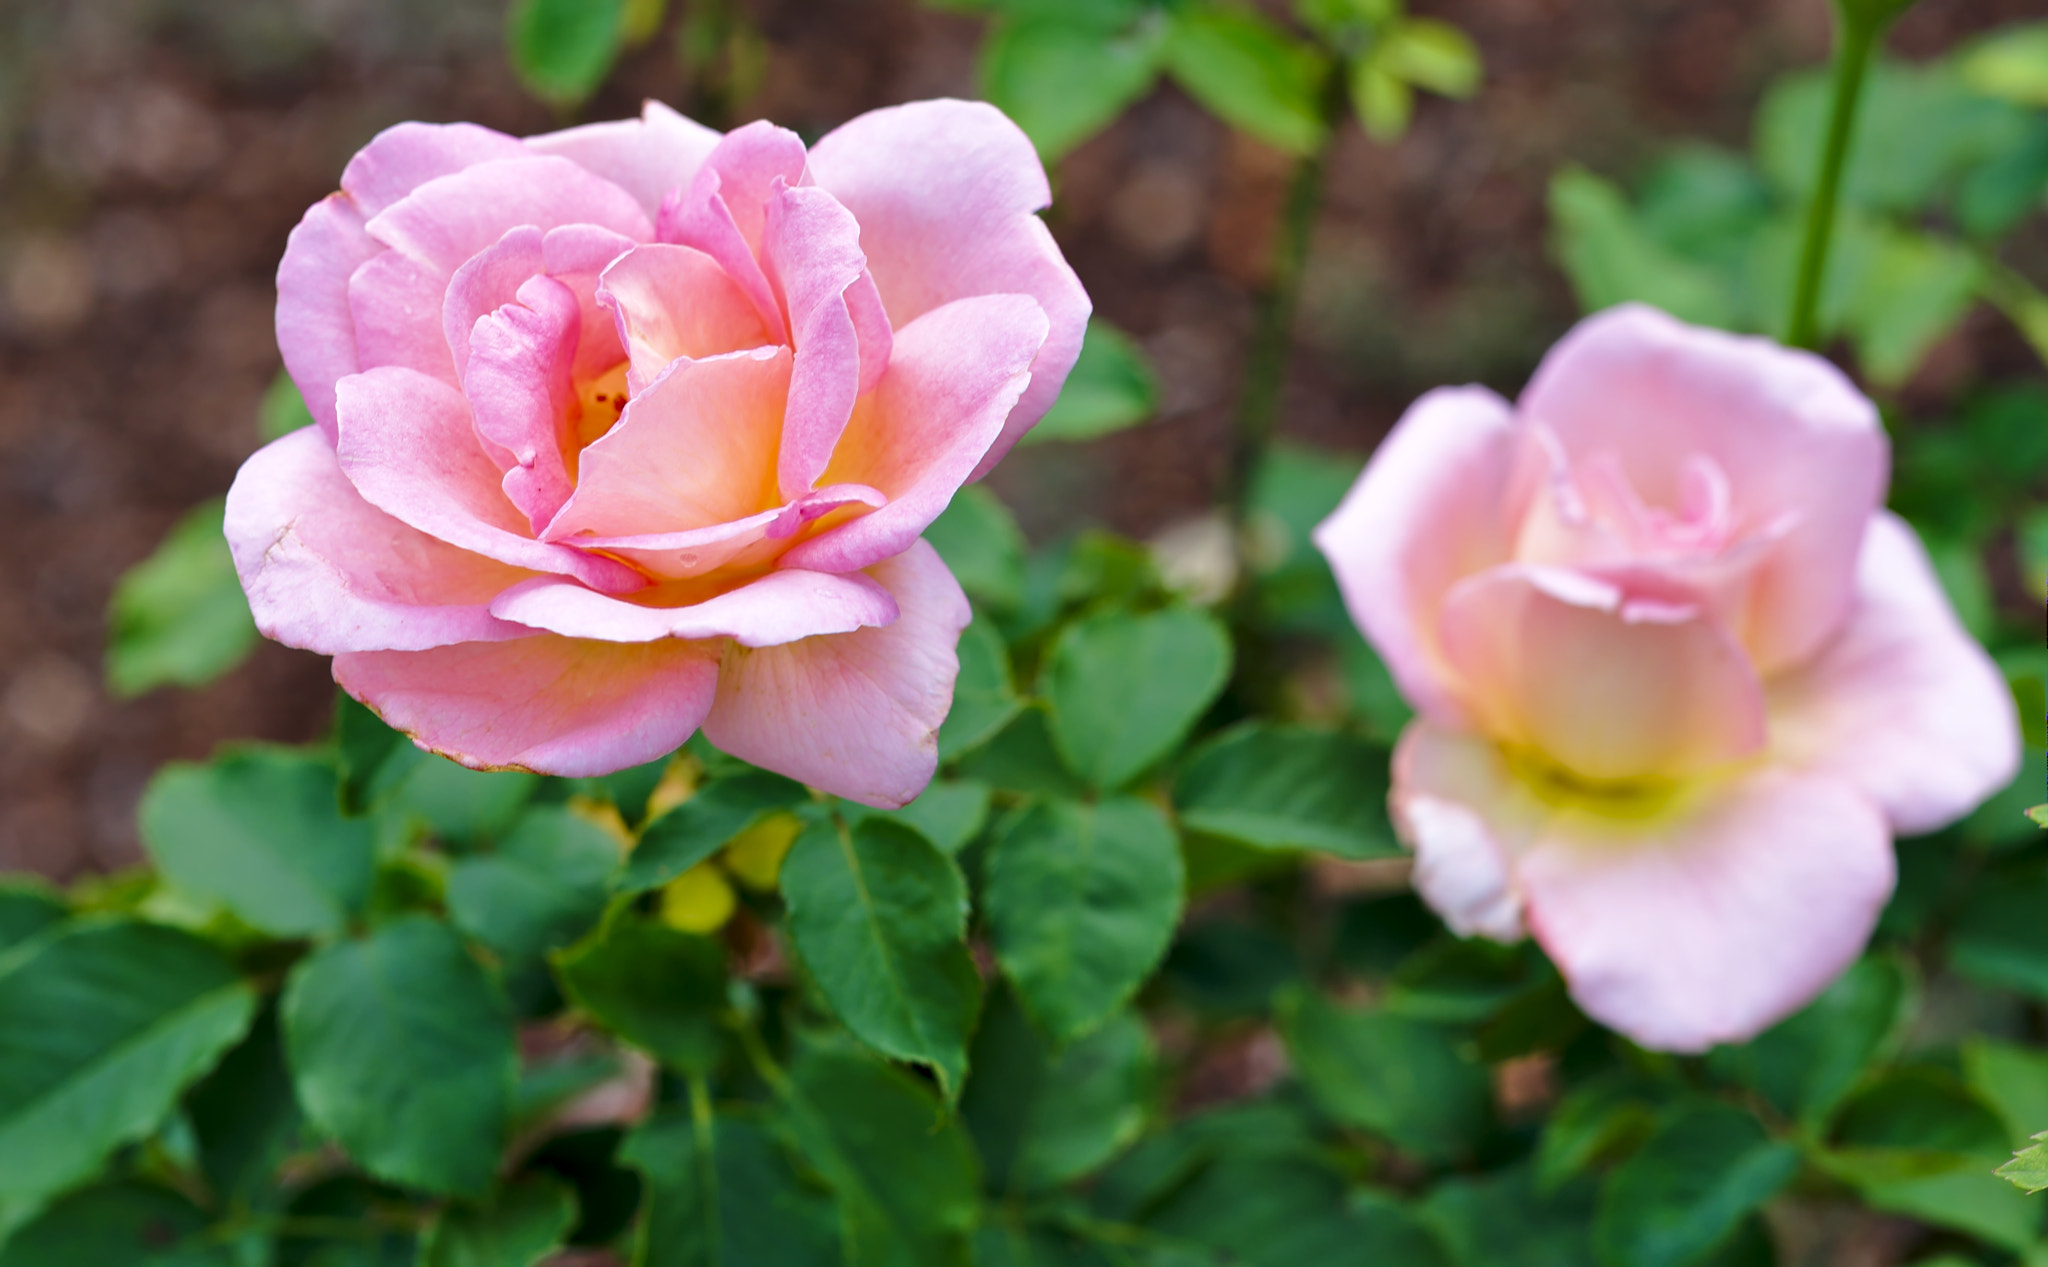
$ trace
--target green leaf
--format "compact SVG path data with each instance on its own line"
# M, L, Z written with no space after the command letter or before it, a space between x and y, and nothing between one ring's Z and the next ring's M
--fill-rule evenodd
M929 1065L948 1100L957 1097L966 1074L966 1043L980 1005L980 980L964 941L967 891L956 865L921 834L895 822L869 817L848 827L829 821L813 824L798 838L783 868L782 891L788 906L788 928L796 948L830 1006L856 1037L890 1057Z
M1277 148L1302 156L1312 152L1321 142L1326 130L1318 105L1328 62L1322 54L1248 9L1191 4L1174 11L1165 51L1166 66L1177 83L1201 104L1225 122Z
M894 811L871 811L866 815L900 823L922 834L944 854L954 856L978 836L987 822L991 793L986 785L969 780L938 780L927 786L926 790L908 805Z
M8 877L0 881L0 952L4 952L66 918L67 910L61 899L28 877Z
M227 1247L205 1236L208 1217L185 1197L157 1186L131 1182L92 1188L67 1196L17 1231L0 1250L0 1267L233 1267L235 1261Z
M2002 27L1957 56L1957 66L1964 82L1980 93L2025 105L2048 108L2048 20Z
M1754 1116L1722 1103L1700 1102L1675 1109L1643 1147L1609 1174L1603 1184L1593 1233L1598 1258L1609 1267L1675 1267L1696 1261L1733 1236L1744 1220L1789 1181L1799 1164L1799 1153L1790 1145L1772 1141Z
M290 1150L302 1122L285 1061L276 1007L266 1007L245 1036L187 1096L185 1107L197 1141L201 1166L212 1192L223 1201L250 1201L271 1184L278 1166Z
M1013 684L1008 651L999 633L987 619L978 615L962 633L957 649L960 667L950 710L938 733L938 747L941 760L949 762L993 739L1023 709Z
M1228 679L1232 656L1228 633L1213 616L1184 607L1139 615L1113 610L1079 619L1062 630L1048 654L1040 688L1048 701L1053 742L1070 769L1101 791L1118 789L1163 759L1182 740L1215 699Z
M1438 20L1417 18L1405 20L1391 28L1373 48L1371 59L1386 72L1407 83L1448 97L1464 99L1478 91L1483 73L1478 48L1460 28Z
M1595 1078L1570 1091L1556 1106L1545 1121L1532 1172L1538 1191L1548 1194L1559 1190L1605 1156L1632 1149L1656 1129L1658 1090L1630 1070L1614 1070Z
M1025 539L1013 514L993 493L979 484L959 489L946 509L926 528L925 539L935 548L971 599L1000 610L1016 607L1022 597Z
M461 930L493 951L509 968L530 964L581 936L602 915L608 896L608 883L622 860L618 842L598 824L558 806L529 808L492 853L465 856L454 863L446 885L450 919Z
M1025 20L996 24L980 51L980 80L984 95L1019 124L1048 165L1096 133L1149 91L1159 70L1164 33L1163 25L1149 21L1130 31L1103 33L1058 20Z
M300 749L244 748L226 751L207 764L173 763L162 768L147 788L137 813L140 832L152 860L177 888L223 904L247 925L279 937L333 936L341 932L369 899L375 863L373 833L369 821L341 817L336 774L329 762Z
M619 1158L640 1171L646 1188L632 1262L638 1267L836 1267L841 1262L833 1211L826 1196L804 1184L771 1134L756 1120L722 1114L695 1123L688 1112L667 1107L633 1130L621 1146Z
M2032 859L2020 864L1991 868L1978 878L1954 920L1949 943L1949 964L1962 976L1989 987L2016 990L2031 997L2048 999L2048 921L2040 917L2048 907L2048 866Z
M675 1069L698 1075L708 1074L717 1064L722 1048L721 1018L727 1004L724 952L717 942L637 915L622 904L588 939L555 959L557 975L568 998L601 1025Z
M759 771L755 771L710 783L647 827L615 882L615 888L624 893L638 893L660 887L714 855L730 839L772 815L808 802L811 798L802 785L784 777Z
M2015 1152L2012 1159L2000 1166L1995 1173L2031 1195L2048 1188L2048 1148L2038 1143ZM2031 1137L2037 1140L2048 1138L2048 1131Z
M607 77L622 45L626 0L515 0L508 17L507 40L513 66L523 84L540 98L560 106L576 105L591 96Z
M1875 1210L1903 1215L1937 1227L1960 1231L2018 1253L2032 1247L2040 1236L2041 1204L1999 1179L1988 1160L1980 1164L1926 1176L1864 1183L1858 1189L1865 1203Z
M2048 828L2048 803L2031 807L2026 812L2028 817L2039 826Z
M1857 277L1846 320L1865 373L1880 386L1896 387L1910 377L1932 345L1954 328L1974 304L1983 278L1983 268L1969 251L1931 236L1886 228L1880 231L1874 248Z
M1993 1110L1946 1070L1930 1067L1910 1067L1892 1071L1844 1103L1833 1133L1835 1142L1848 1157L1837 1154L1840 1166L1865 1181L1891 1174L1912 1176L1962 1168L1973 1158L1997 1161L2009 1151L2010 1139L2005 1124Z
M380 805L381 812L406 827L424 829L443 841L466 846L503 834L542 785L540 776L525 771L478 771L407 745L393 750L386 758L377 781L390 789Z
M499 989L446 926L423 916L406 916L383 926L365 940L332 944L296 966L285 991L282 1016L294 1084L308 1118L341 1145L364 1169L387 1180L441 1193L478 1197L489 1190L505 1135L516 1074L513 1019Z
M577 1218L575 1193L559 1180L545 1173L526 1175L494 1193L489 1201L479 1206L456 1204L445 1208L426 1228L420 1247L419 1267L531 1267L560 1247Z
M1352 64L1348 72L1348 92L1353 109L1367 134L1381 144L1390 144L1405 135L1413 114L1413 91L1409 84L1374 60L1364 59Z
M1182 911L1184 878L1176 832L1156 807L1135 798L1115 798L1093 806L1053 799L1029 806L1005 826L984 862L983 910L997 959L1028 1012L1059 1045L1096 1029L1123 1006L1164 956Z
M1716 1069L1737 1077L1763 1094L1780 1112L1818 1130L1878 1058L1902 1019L1909 991L1902 967L1892 958L1873 956L1861 960L1800 1013L1782 1022L1744 1047L1719 1049L1712 1055Z
M1454 1032L1428 1022L1383 1011L1354 1011L1340 1008L1315 993L1297 989L1282 995L1278 1005L1279 1028L1296 1071L1322 1109L1341 1124L1373 1132L1426 1161L1445 1161L1470 1153L1489 1120L1489 1085L1484 1067L1460 1050Z
M224 498L201 503L178 521L149 558L129 569L117 582L108 608L109 636L104 670L110 690L119 697L132 697L166 684L196 687L213 681L239 665L259 640L223 531Z
M1586 1180L1549 1190L1537 1183L1529 1165L1520 1164L1478 1175L1454 1177L1436 1185L1421 1204L1420 1214L1448 1249L1455 1267L1584 1267L1593 1261L1591 1234L1595 1186Z
M405 1226L415 1215L415 1207L399 1193L349 1172L319 1181L295 1195L286 1208L287 1219L313 1225L313 1236L288 1224L278 1237L278 1267L417 1267L416 1240Z
M1159 386L1155 372L1133 339L1100 318L1090 318L1080 355L1055 404L1020 443L1037 443L1053 440L1079 441L1093 439L1133 427L1150 419L1158 408Z
M1001 790L1021 795L1084 796L1089 790L1068 771L1054 747L1045 710L1040 707L1021 707L1009 722L988 740L960 757L956 767L959 774Z
M799 1152L836 1193L848 1262L896 1267L961 1267L979 1211L980 1167L957 1117L948 1117L923 1085L896 1069L846 1046L821 1046L804 1049L789 1069L787 1124Z
M1175 801L1185 828L1260 848L1315 850L1355 859L1398 856L1402 851L1393 837L1386 810L1387 752L1345 736L1253 721L1228 730L1207 743L1189 761L1177 779Z
M1157 1232L1220 1252L1221 1262L1256 1267L1301 1267L1305 1264L1355 1263L1386 1267L1443 1267L1446 1261L1440 1246L1413 1217L1387 1196L1365 1188L1346 1194L1341 1177L1328 1165L1304 1158L1250 1157L1225 1153L1178 1189L1144 1223Z
M1622 193L1614 185L1584 170L1568 167L1552 177L1549 193L1553 254L1570 278L1583 310L1592 312L1625 302L1644 302L1694 324L1728 327L1734 323L1734 303L1725 280L1715 272L1671 252L1647 235Z
M315 421L289 371L280 368L261 400L258 411L259 436L266 444L307 426L314 425Z
M89 1178L113 1149L146 1135L162 1121L180 1093L243 1035L256 1011L256 995L212 946L173 929L124 921L82 920L52 930L0 957L0 1219Z

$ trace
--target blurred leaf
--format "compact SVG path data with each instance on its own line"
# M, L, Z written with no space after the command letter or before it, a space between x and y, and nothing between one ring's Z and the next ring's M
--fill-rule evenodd
M1262 848L1316 850L1354 859L1398 856L1402 851L1393 837L1386 810L1386 752L1342 735L1251 721L1218 735L1193 754L1176 781L1175 803L1185 827Z
M1303 1158L1241 1156L1227 1152L1200 1170L1144 1221L1159 1233L1219 1252L1220 1262L1255 1267L1301 1267L1305 1264L1356 1263L1385 1267L1446 1267L1444 1252L1413 1216L1388 1196L1365 1188L1346 1193L1341 1176L1326 1165Z
M1362 465L1356 457L1278 442L1263 454L1251 480L1247 496L1246 561L1258 576L1258 600L1264 621L1275 626L1356 637L1327 563L1309 535L1334 510L1354 483Z
M1990 868L1979 877L1954 920L1949 946L1949 962L1958 973L1981 984L2020 992L2039 999L2048 999L2048 922L2040 916L2048 907L2048 871L2040 862L2031 860L2022 864Z
M2027 814L2035 823L2043 827L2048 827L2048 804L2034 806L2028 809Z
M1022 795L1085 796L1088 789L1068 771L1054 749L1044 709L1025 706L990 740L965 754L958 763L958 773L1001 790Z
M2006 26L1981 39L1957 56L1957 65L1963 81L1978 92L2020 104L2048 108L2048 20Z
M1377 66L1405 83L1456 99L1469 98L1479 87L1483 74L1479 51L1465 31L1446 22L1425 18L1410 18L1395 25L1372 47L1371 58Z
M985 617L977 616L962 633L957 650L960 667L951 708L937 735L940 759L950 761L988 742L1016 718L1022 706L1013 685L1009 653L1000 635Z
M1553 253L1571 280L1583 310L1590 313L1627 301L1646 302L1688 322L1726 328L1734 324L1734 305L1725 281L1713 271L1676 255L1647 235L1618 187L1579 168L1566 168L1552 177L1549 194Z
M980 81L985 95L1023 128L1049 165L1103 128L1149 91L1159 71L1166 27L1160 22L1146 22L1129 31L1102 31L1056 19L1027 19L996 24L984 42L980 59ZM1053 420L1050 414L1039 426L1039 433Z
M1556 1105L1545 1122L1532 1173L1538 1193L1553 1194L1605 1156L1632 1150L1656 1131L1658 1106L1664 1097L1657 1088L1632 1070L1611 1070L1573 1089Z
M2048 1121L2048 1054L2034 1048L1974 1036L1964 1041L1962 1054L1965 1077L1970 1089L1984 1102L1994 1108L2005 1125L2009 1143L2016 1145L2033 1136L2033 1128Z
M1540 960L1528 945L1507 946L1481 938L1462 939L1441 935L1400 962L1393 973L1383 1003L1388 1009L1421 1019L1455 1023L1479 1022L1490 1018L1510 1000L1538 982L1531 965Z
M1593 1230L1599 1260L1608 1267L1675 1267L1698 1260L1733 1235L1744 1220L1790 1180L1800 1160L1793 1146L1772 1141L1756 1118L1727 1104L1699 1102L1671 1112L1644 1146L1610 1173L1603 1184Z
M847 826L828 820L815 823L800 836L784 869L783 894L788 907L787 927L796 949L831 1008L855 1036L888 1056L930 1066L948 1102L958 1097L966 1074L966 1044L980 1006L981 983L964 941L968 894L956 865L918 831L872 816Z
M1192 609L1173 608L1142 615L1110 611L1082 618L1064 628L1048 653L1040 687L1050 706L1052 740L1070 769L1101 791L1118 789L1163 759L1209 707L1228 680L1233 650L1227 632L1213 616Z
M1747 159L1706 145L1682 142L1658 160L1642 183L1635 217L1642 230L1665 248L1689 260L1708 263L1732 273L1744 259L1752 236L1771 218L1770 192Z
M2048 115L2036 113L2029 118L2030 132L2025 141L1993 155L1969 172L1962 180L1955 201L1956 218L1963 232L1982 241L1994 240L2011 231L2025 216L2041 207L2048 192Z
M523 84L538 97L558 106L573 106L593 95L609 73L622 44L627 0L514 0L508 17L507 40L513 66Z
M1165 51L1166 66L1176 82L1198 102L1227 123L1275 147L1301 156L1310 153L1321 143L1326 129L1318 104L1328 65L1323 55L1252 11L1220 5L1188 4L1173 13Z
M499 989L445 925L421 916L406 916L384 925L366 939L329 945L293 968L281 1012L297 1096L309 1118L373 1175L438 1193L479 1196L489 1190L504 1139L517 1070L512 1016Z
M706 1075L716 1066L723 1044L719 1020L727 1005L724 952L717 942L644 918L622 904L583 942L555 956L556 971L566 996L592 1020L671 1067L689 1074Z
M275 748L229 749L207 764L170 763L153 778L138 809L138 826L150 858L179 889L222 903L249 926L282 938L338 935L369 898L375 862L371 824L340 816L336 774L327 762L303 750Z
M206 1235L208 1216L182 1195L152 1185L130 1182L86 1189L56 1203L20 1229L0 1247L0 1267L235 1267L229 1247Z
M123 574L117 582L108 608L109 636L104 667L109 688L119 697L134 697L161 685L203 686L231 670L255 647L258 637L223 531L224 498L199 504L178 521L152 555Z
M1020 443L1036 443L1054 440L1087 441L1146 422L1157 410L1159 394L1157 377L1141 350L1129 336L1099 318L1090 318L1080 356L1054 405Z
M663 886L713 856L727 841L771 816L809 802L808 790L793 780L765 772L754 771L706 784L687 800L649 824L613 884L621 892L636 893Z
M414 1214L401 1193L352 1174L341 1174L319 1181L294 1195L286 1209L287 1219L301 1222L299 1229L290 1226L277 1237L277 1267L418 1267L415 1240L406 1228L391 1225ZM310 1223L329 1235L309 1235L301 1228Z
M908 805L893 811L868 811L866 816L882 818L907 826L923 835L944 854L954 857L981 832L988 819L990 791L986 785L969 780L936 780Z
M1349 66L1347 85L1352 107L1367 134L1382 144L1394 143L1406 134L1413 113L1413 91L1409 84L1374 60L1361 60Z
M342 691L336 690L331 743L335 752L341 807L347 814L362 814L370 805L381 786L380 776L395 755L410 743L405 736L387 725L370 709Z
M245 1033L256 1010L256 995L212 946L173 929L122 921L82 920L46 933L0 958L0 1223L91 1176L114 1149L144 1136L162 1121L179 1095Z
M402 745L388 755L378 782L390 781L379 811L394 820L427 830L444 842L465 846L495 837L507 830L541 785L540 776L524 771L480 771L467 768L447 758Z
M1268 1013L1275 991L1302 976L1302 966L1294 945L1268 928L1241 920L1209 919L1187 925L1173 943L1160 977L1181 1000L1201 1011L1231 1019ZM1198 860L1192 847L1188 852L1192 888Z
M1457 1035L1441 1026L1389 1012L1345 1010L1310 991L1298 990L1282 995L1277 1007L1278 1021L1292 1064L1319 1105L1337 1122L1380 1135L1405 1151L1432 1163L1471 1154L1488 1122L1490 1085L1484 1068L1459 1049Z
M295 382L287 371L280 368L261 400L258 411L259 437L267 444L315 422Z
M842 1045L803 1049L789 1070L788 1124L799 1151L832 1188L838 1201L848 1260L914 1267L956 1267L966 1259L967 1239L979 1216L980 1167L957 1117L948 1117L923 1085L895 1068Z
M1957 1230L2010 1250L2023 1251L2035 1243L2041 1224L2041 1205L1996 1177L1991 1158L1957 1170L1915 1178L1893 1179L1857 1185L1864 1202L1875 1210L1903 1215L1937 1227Z
M972 599L999 609L1014 608L1022 599L1025 540L1013 514L995 495L980 484L960 488L946 509L925 529L925 536Z
M2006 1155L2011 1143L2005 1126L1998 1116L1955 1077L1943 1070L1924 1066L1898 1069L1865 1088L1845 1103L1834 1131L1835 1150L1822 1163L1833 1173L1859 1185L1879 1185L1969 1168L1987 1170Z
M1983 272L1970 253L1928 235L1885 229L1878 238L1876 248L1857 280L1846 320L1865 373L1880 386L1894 387L1903 383L1917 367L1928 349L1960 321L1975 301Z
M770 1133L753 1119L722 1114L697 1122L683 1109L668 1106L630 1132L620 1150L621 1159L640 1171L647 1188L632 1260L636 1267L837 1267L841 1260L831 1204L824 1194L804 1184Z
M499 1189L482 1206L452 1205L443 1209L425 1229L420 1249L419 1267L531 1267L560 1247L577 1218L575 1193L553 1176L532 1173Z
M1958 618L1968 632L1979 641L1987 640L1992 633L1995 609L1990 580L1978 544L1967 541L1934 539L1926 542L1931 563Z
M1820 1128L1876 1060L1902 1020L1909 992L1901 964L1889 957L1867 956L1834 982L1812 1004L1744 1046L1718 1048L1711 1057L1715 1068L1756 1088L1778 1110L1813 1130Z
M604 911L609 883L621 860L620 845L604 828L577 814L556 806L529 808L492 853L467 856L456 861L447 880L447 901L451 922L497 954L508 969L536 963L547 953L579 938Z
M1434 1187L1421 1204L1420 1214L1449 1250L1450 1261L1459 1267L1584 1267L1593 1260L1591 1237L1595 1187L1588 1181L1547 1192L1537 1185L1529 1165L1521 1164L1477 1175L1452 1177Z
M38 881L25 876L0 878L0 952L4 952L66 918L67 910L62 899L38 886Z
M982 906L996 957L1029 1012L1058 1045L1091 1032L1123 1006L1164 955L1182 910L1184 881L1178 839L1170 823L1152 804L1132 798L1115 798L1092 806L1054 799L1031 804L1000 833L985 861Z
M621 40L625 47L637 47L650 41L659 31L667 12L668 0L625 0L620 20Z
M216 1199L230 1203L251 1201L271 1184L275 1170L293 1144L303 1120L294 1097L275 1006L265 1007L241 1042L227 1052L211 1072L188 1092L185 1105L199 1148L201 1168Z

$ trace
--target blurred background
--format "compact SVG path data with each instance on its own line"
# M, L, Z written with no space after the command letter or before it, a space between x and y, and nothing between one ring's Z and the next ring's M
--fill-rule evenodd
M114 698L101 674L108 606L115 584L197 502L220 495L259 440L259 411L279 369L272 329L273 274L288 232L368 137L397 120L471 120L516 134L637 113L641 98L659 98L722 127L765 116L813 138L868 108L938 95L974 96L986 17L898 0L773 0L671 6L582 105L553 108L523 85L507 56L505 5L491 0L0 0L0 867L65 875L137 861L133 806L155 767L241 736L303 742L325 732L333 694L325 659L267 644L211 685ZM1583 305L1563 267L1557 175L1578 168L1630 189L1682 138L1746 151L1765 86L1828 55L1827 0L1420 0L1413 12L1453 23L1473 39L1485 68L1484 88L1467 101L1420 94L1404 137L1383 144L1348 122L1333 142L1278 414L1282 438L1363 456L1417 393L1439 383L1481 381L1511 395ZM1101 440L1020 449L990 481L1035 542L1084 524L1150 538L1210 506L1230 472L1233 409L1295 157L1230 127L1163 79L1125 113L1057 161L1051 226L1106 319L1131 335L1158 378L1150 421ZM1985 382L2041 384L2041 361L2009 320L1979 303L1893 374L1888 412L1936 435ZM2040 0L1924 0L1899 24L1888 47L1906 62L1944 55L1976 34L2041 12ZM2027 541L2002 522L1973 537L1981 562L1962 583L1985 619L2031 624ZM2016 274L2048 279L2048 218L2035 214L2012 227L2001 253ZM2048 419L2021 411L2014 425L2048 435ZM693 55L711 12L715 56Z

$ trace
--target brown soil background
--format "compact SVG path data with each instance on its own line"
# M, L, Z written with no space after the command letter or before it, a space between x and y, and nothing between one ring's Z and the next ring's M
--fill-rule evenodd
M348 156L380 128L403 119L472 120L518 134L568 123L521 92L504 59L500 0L0 0L0 867L64 874L134 861L133 806L153 768L239 737L305 741L325 728L331 690L324 660L269 644L210 688L113 701L99 683L104 613L111 586L191 504L224 491L256 441L256 404L276 369L272 277L287 234L306 206L331 191ZM1511 394L1576 310L1545 250L1545 182L1566 162L1625 180L1679 135L1743 148L1758 93L1776 73L1826 58L1826 0L1418 0L1414 9L1459 23L1483 48L1488 84L1473 103L1424 100L1403 143L1382 148L1351 127L1340 143L1312 256L1281 430L1286 437L1365 453L1417 392L1440 382L1483 381ZM1163 415L1149 426L1085 446L1051 445L1017 452L992 481L1037 538L1086 522L1142 536L1205 506L1228 461L1229 416L1288 161L1225 130L1172 88L1161 89L1060 167L1052 226L1104 315L1141 339L1164 379ZM731 122L766 116L813 137L867 108L937 95L971 96L979 21L897 0L756 0L744 6L768 42L764 84ZM1983 312L1933 357L1905 400L1925 413L1986 373L2029 364L2023 347ZM2039 0L1924 0L1893 36L1894 53L1929 57L1972 32L2040 13ZM692 90L674 54L670 30L625 61L579 120L631 115L648 95L688 108Z

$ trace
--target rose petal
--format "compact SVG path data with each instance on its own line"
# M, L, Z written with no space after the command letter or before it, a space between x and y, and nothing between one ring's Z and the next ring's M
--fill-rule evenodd
M681 579L700 577L722 567L744 568L770 565L785 550L787 540L812 522L842 508L877 508L888 501L879 491L859 485L831 485L805 494L792 503L735 521L685 531L606 537L575 537L576 545L620 558L660 578Z
M595 225L564 225L548 231L543 240L543 254L547 273L575 293L579 306L581 333L576 352L574 371L579 380L599 377L617 365L626 356L614 322L595 297L604 269L638 245L634 240Z
M658 241L693 247L712 257L751 300L774 342L788 342L789 329L785 312L762 267L759 257L766 225L767 203L778 179L789 185L805 183L805 158L801 140L792 133L761 121L727 134L686 187L673 193L664 201L657 222Z
M1018 294L962 299L931 312L897 332L889 369L874 392L862 397L825 473L826 482L862 484L879 490L890 499L884 508L796 545L783 558L783 566L838 572L859 570L904 550L943 511L1002 429L1042 347L1049 323L1035 301Z
M625 190L637 200L651 222L658 213L663 198L670 190L687 183L720 141L720 133L685 117L659 101L647 100L641 118L594 123L527 138L524 143L529 151L565 157Z
M677 357L699 359L774 343L751 300L712 258L691 247L650 243L613 262L602 274L597 301L614 314L617 335L630 360L629 389L637 397Z
M564 451L573 439L574 386L571 375L580 324L579 303L571 290L548 276L536 275L519 287L515 301L478 320L471 336L471 356L463 384L477 431L486 451L501 450L513 458L501 481L505 495L526 517L533 533L546 527L574 491Z
M341 378L359 372L354 316L349 303L349 278L384 248L368 235L358 207L346 194L337 193L312 206L291 233L277 275L278 302L274 324L282 359L312 414L331 444L336 434L334 386Z
M340 184L367 220L429 181L481 163L519 157L526 151L518 139L472 123L432 124L408 121L383 130L351 158L343 173Z
M876 354L863 349L845 296L863 275L865 263L859 247L861 228L828 192L814 188L779 188L769 202L761 258L770 281L783 298L795 355L778 461L778 485L785 500L809 491L827 466L852 413L860 388L864 360L871 362Z
M1996 666L1957 621L1924 551L1910 528L1889 512L1879 512L1866 530L1857 569L1855 599L1840 633L1805 666L1768 684L1774 741L1786 758L1811 771L1831 773L1851 784L1883 809L1896 832L1909 835L1937 830L1965 814L2013 779L2019 767L2021 744L2013 698Z
M1036 212L1050 204L1050 191L1042 165L1029 139L1001 111L983 103L928 101L868 112L823 137L808 156L811 178L849 209L861 227L861 243L888 316L896 329L955 299L990 294L1025 294L1035 298L1049 320L1049 333L1032 366L1032 380L970 478L980 479L1051 406L1079 354L1091 304Z
M533 540L523 517L500 490L501 476L478 442L466 401L454 388L414 371L387 367L352 376L338 384L340 439L337 447L342 469L367 501L411 526L451 544L517 567L572 576L606 592L628 592L645 586L645 578L624 564L567 547Z
M813 636L846 633L865 627L888 625L898 617L897 603L881 585L861 573L835 574L786 570L773 572L723 594L684 606L655 606L605 596L569 581L541 577L506 591L493 602L491 611L502 619L570 637L637 643L669 638L696 640L729 637L746 647L774 646ZM660 600L660 589L641 595L649 603Z
M486 162L426 182L372 218L366 226L370 236L449 276L478 252L498 241L509 227L525 224L547 229L570 224L592 224L640 242L652 237L652 225L630 194L565 158L534 156Z
M757 649L730 647L721 666L716 700L704 722L705 736L727 753L860 803L891 809L910 802L928 785L937 764L936 733L949 708L958 667L956 641L973 615L958 585L930 545L918 540L902 554L867 570L895 599L901 614L891 625Z
M1440 727L1420 717L1404 730L1393 758L1390 809L1398 834L1416 856L1412 886L1457 934L1512 942L1522 938L1521 897L1512 875L1514 862L1541 830L1548 811L1510 771L1497 746L1482 738Z
M1650 504L1676 508L1688 457L1708 456L1726 473L1739 523L1754 528L1793 516L1788 533L1755 574L1749 592L1749 619L1732 627L1766 677L1809 656L1834 632L1848 609L1863 526L1882 501L1889 453L1876 410L1833 365L1817 356L1763 339L1688 326L1643 305L1621 305L1586 319L1550 351L1519 402L1524 418L1550 427L1576 463L1602 452L1615 454L1634 489Z
M1465 577L1507 560L1519 513L1517 489L1542 454L1524 445L1507 403L1483 387L1432 390L1410 406L1376 452L1337 510L1314 530L1313 540L1328 560L1351 615L1412 705L1445 725L1465 718L1454 675L1444 661L1437 633L1440 605L1450 587Z
M524 637L529 631L491 616L487 605L501 591L532 575L420 533L367 503L345 477L331 445L316 428L288 433L246 460L227 497L225 531L256 625L265 635L287 645L326 654L377 649L416 650L454 643Z
M333 674L342 687L423 748L479 769L519 768L562 777L598 776L657 759L678 747L696 730L712 701L717 673L716 645L673 641L630 645L537 635L508 642L463 644L422 651L357 652L335 656Z
M477 322L507 304L515 302L518 289L529 279L546 271L542 244L545 236L536 226L517 226L507 231L498 241L470 258L450 277L444 293L442 329L458 378L468 372L471 333ZM500 458L500 466L508 465L510 458Z

